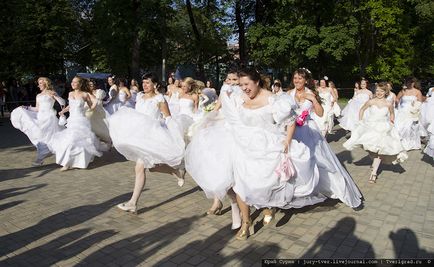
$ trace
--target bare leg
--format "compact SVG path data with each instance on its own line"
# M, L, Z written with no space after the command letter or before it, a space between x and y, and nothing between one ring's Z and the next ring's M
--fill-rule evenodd
M377 172L381 162L381 158L379 156L376 158L374 158L372 166L372 172L369 181L371 183L375 183L377 178Z
M136 162L135 171L135 175L136 175L135 179L135 183L132 197L128 203L133 205L137 205L138 200L140 196L145 185L146 179L144 164L141 160Z
M135 213L137 210L137 203L140 196L145 185L146 179L144 164L142 161L138 160L136 163L135 170L135 183L133 193L131 198L128 202L117 205L118 208L122 210Z
M240 240L246 240L250 234L250 229L251 223L249 206L237 195L237 202L239 207L241 211L242 218L242 222L243 222L240 229L236 235L236 238Z
M215 197L214 200L212 207L206 212L209 215L220 215L223 205L221 201L219 199Z

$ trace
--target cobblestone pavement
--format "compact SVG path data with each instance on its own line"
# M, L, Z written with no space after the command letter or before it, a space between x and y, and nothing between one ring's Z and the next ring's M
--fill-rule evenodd
M261 211L253 211L255 234L246 241L239 241L234 238L235 232L230 229L231 219L229 201L225 201L224 213L220 216L206 216L205 212L211 203L189 176L183 188L179 188L175 178L167 174L155 172L150 173L140 204L138 215L124 213L115 208L116 204L129 199L133 185L134 163L127 161L114 150L95 160L87 170L73 170L61 173L51 156L42 167L30 167L36 151L24 134L12 127L7 119L0 120L0 266L46 266L50 265L69 266L80 265L103 266L165 266L260 265L263 258L434 258L434 162L419 151L409 152L409 159L400 166L384 166L375 185L368 182L370 160L361 148L351 152L343 150L342 143L346 140L344 131L336 127L336 133L329 138L330 143L339 158L353 177L364 196L364 208L356 211L335 200L309 207L278 212L273 223L263 228Z

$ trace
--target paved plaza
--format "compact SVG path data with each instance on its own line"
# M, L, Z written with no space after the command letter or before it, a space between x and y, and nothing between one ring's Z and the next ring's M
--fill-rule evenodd
M118 211L115 205L129 199L133 187L134 163L127 161L113 149L90 164L89 169L60 172L60 166L55 164L53 156L47 159L42 167L30 167L36 154L35 149L24 134L12 127L9 120L0 118L0 266L156 266L240 266L261 265L262 258L434 258L434 162L419 151L409 151L409 159L401 165L382 167L376 184L368 184L370 159L361 148L351 152L343 150L342 144L346 139L344 131L335 126L336 133L329 138L330 144L359 187L364 197L364 207L356 211L336 200L329 200L321 204L301 209L278 211L275 221L271 225L263 226L261 212L252 210L256 233L246 241L239 241L234 238L235 232L231 230L231 215L229 201L224 202L225 207L222 216L206 216L205 212L211 203L189 175L183 188L178 187L176 179L168 174L156 172L149 173L145 190L139 202L138 216Z

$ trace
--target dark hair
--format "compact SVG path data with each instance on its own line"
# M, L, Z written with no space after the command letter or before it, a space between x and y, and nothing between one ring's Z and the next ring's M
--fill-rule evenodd
M367 82L366 83L366 88L369 89L369 81L367 79L363 78L360 80L359 86L361 87L362 80L363 81Z
M295 88L293 81L294 76L297 74L301 76L305 79L306 79L306 87L314 91L315 87L315 85L311 72L304 68L298 68L298 69L294 71L291 82L291 88Z
M404 83L407 88L407 89L411 89L413 87L419 90L421 90L421 86L419 81L414 77L409 77L405 79L405 83Z
M244 68L238 72L238 76L241 78L242 77L247 77L251 80L255 82L259 82L259 85L262 89L264 85L264 80L262 80L261 74L256 70L252 68Z
M295 88L293 81L295 75L299 75L305 79L306 81L306 87L310 89L319 103L321 103L322 102L316 89L315 84L310 71L305 68L298 68L298 69L294 71L291 82L291 88Z
M148 72L142 76L142 81L145 80L149 79L153 82L152 83L156 84L156 87L158 91L160 91L162 87L158 75L153 72Z
M128 85L128 80L122 77L120 77L119 79L118 77L118 81L119 85L118 83L119 86L121 82L123 83L126 88Z

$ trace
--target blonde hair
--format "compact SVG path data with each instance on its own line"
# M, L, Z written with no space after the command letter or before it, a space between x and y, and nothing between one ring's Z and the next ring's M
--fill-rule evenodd
M45 85L45 89L47 90L54 91L54 88L50 79L46 77L42 77L38 78L38 84L41 80L43 81Z
M384 91L386 96L388 96L390 93L390 88L387 82L381 82L377 84L376 88L377 90L380 89Z
M183 81L185 83L190 87L190 89L188 93L193 93L197 94L199 92L200 88L198 84L197 85L197 81L190 77L186 77Z

